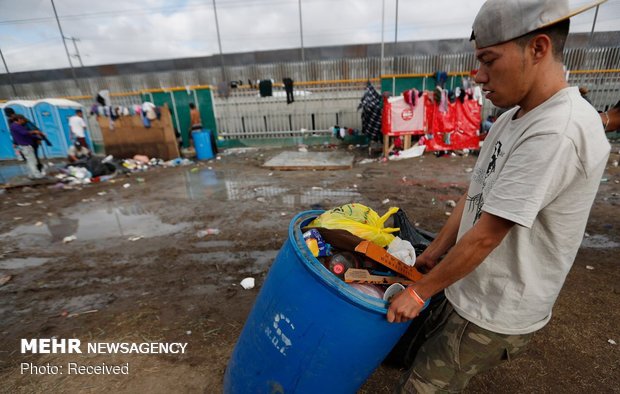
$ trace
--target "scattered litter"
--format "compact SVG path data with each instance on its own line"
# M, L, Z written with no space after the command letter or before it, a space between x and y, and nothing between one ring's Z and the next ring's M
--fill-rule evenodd
M270 176L274 175L273 174L273 172L271 172L267 175Z
M603 183L604 183L608 182L608 178L602 178L600 182Z
M133 236L129 238L128 239L128 240L133 242L139 240L143 238L143 236Z
M206 168L209 170L211 170L214 169L210 166Z
M358 188L358 185L357 184L353 184L353 188Z
M469 173L473 171L473 168L466 168L465 171L467 173Z
M382 203L383 204L385 205L386 204L390 202L391 201L387 198L383 200Z
M136 181L139 183L144 183L145 181L145 179L140 177L139 177L135 179L137 180Z
M191 173L194 173L198 172L199 168L197 167L195 167L190 170Z
M144 155L134 155L133 160L144 163L145 164L150 164L150 161L148 157Z
M255 284L255 279L251 277L247 277L249 278L244 278L240 283L241 286L246 290L254 288Z
M35 223L35 227L36 226L38 227L43 226L44 223L40 221L39 221Z
M590 234L586 232L585 231L584 237L588 238L589 236L590 238Z
M310 189L317 191L323 190L323 187L320 187L314 186Z
M446 203L447 206L452 208L456 207L456 202L453 200L447 200Z
M361 160L358 164L368 164L376 161L373 159L365 159Z
M594 267L589 265L586 265L586 269L590 270L594 270Z
M298 150L299 152L303 152L304 153L308 152L307 148L305 147L299 147Z
M617 167L619 166L619 164L618 160L614 160L613 162L612 160L612 166Z
M128 183L127 183L123 185L123 188L128 188L132 185Z
M258 197L256 200L256 201L261 202L266 202L266 199L263 197Z
M41 200L37 200L36 202L37 204L41 204L44 202Z
M617 343L612 339L608 339L608 343L610 343L612 345L617 345Z
M23 203L17 203L17 206L24 207L32 205L31 203L27 202Z
M388 158L391 160L399 160L411 158L414 158L422 156L425 150L426 146L424 145L420 145L418 146L414 146L408 149L400 151L397 155L392 155Z
M63 243L68 243L73 241L77 239L78 238L74 235L70 235L72 236L67 236L63 238Z
M446 217L447 216L451 216L451 212L445 212Z
M68 314L65 316L68 318L76 317L80 315L94 313L98 312L99 311L94 309L92 310L88 310L83 312L79 312Z
M206 229L197 231L196 236L200 238L204 237L208 235L215 235L220 234L220 230L216 228L210 228Z
M14 217L14 220L17 221L22 219L22 217Z
M281 216L285 216L288 214L285 212L281 212L280 214Z
M4 285L12 279L12 275L5 275L0 277L0 286Z
M359 173L357 174L356 175L357 178L362 178L363 176L363 175Z
M98 192L97 195L102 196L106 195L108 193L105 191L100 191L102 192Z
M404 176L400 179L404 182L408 181L407 180L407 178L408 177Z
M53 213L49 212L48 211L47 216L52 217L53 215Z
M186 335L191 335L192 333L191 329L190 331L189 329L187 332L186 330Z

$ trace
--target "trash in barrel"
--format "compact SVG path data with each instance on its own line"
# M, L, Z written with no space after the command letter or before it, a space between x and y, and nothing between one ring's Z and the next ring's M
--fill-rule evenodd
M279 252L269 272L232 353L224 376L224 393L314 393L318 392L349 393L356 392L379 365L408 328L409 323L390 323L386 321L387 303L382 299L365 294L346 283L327 269L313 254L304 238L302 229L324 211L307 211L299 214L291 221L287 240Z
M198 131L192 131L192 136L194 143L196 154L198 160L208 160L214 157L213 149L210 136L211 130L200 130Z

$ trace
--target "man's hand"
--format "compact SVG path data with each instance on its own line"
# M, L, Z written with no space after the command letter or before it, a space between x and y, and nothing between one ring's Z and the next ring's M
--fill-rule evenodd
M392 298L392 302L390 304L387 314L387 319L390 323L394 322L398 323L410 320L418 316L424 305L420 305L409 293L406 289Z

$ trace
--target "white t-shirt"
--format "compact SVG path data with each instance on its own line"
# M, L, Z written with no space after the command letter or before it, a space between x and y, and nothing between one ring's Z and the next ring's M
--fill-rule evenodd
M533 332L543 327L550 319L553 306L566 278L582 240L586 224L611 149L595 109L580 96L577 88L571 87L562 90L520 118L512 120L519 108L513 108L502 115L491 128L478 158L469 188L458 235L458 240L473 226L483 211L507 219L516 223L504 239L473 272L446 289L446 295L459 315L481 327L502 334L523 334Z
M83 119L83 118L76 115L69 117L69 124L72 134L76 136L78 138L85 138L85 134L86 124Z

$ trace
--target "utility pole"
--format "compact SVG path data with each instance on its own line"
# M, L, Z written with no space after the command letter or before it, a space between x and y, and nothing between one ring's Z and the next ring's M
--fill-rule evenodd
M594 18L590 35L588 45L588 47L591 47L593 38L593 34L594 32L598 14L599 8L600 5L597 5L596 8Z
M55 7L54 0L50 0L52 5L55 16L61 36L66 53L71 69L73 78L77 88L79 89L79 86L76 75L70 56L66 43L64 34L62 30L61 25L58 18L57 12Z
M301 49L301 56L302 62L305 62L304 43L303 42L303 33L302 14L302 9L301 0L298 0L299 8L299 23L300 29Z
M66 37L66 39L72 40L76 53L76 55L75 55L79 61L81 67L84 67L81 56L80 55L78 47L76 43L77 40L78 42L81 40L74 38L76 37Z
M17 92L12 79L12 76L9 70L4 57L0 48L0 57L1 57L9 79L9 83L11 84L14 95L17 96Z
M216 4L215 0L211 0L213 1L214 13L215 17L216 27L220 57L221 66L222 80L223 81L227 82L226 79L224 64L224 60L223 55L221 41L219 27L218 19L217 14Z
M382 0L382 15L381 36L381 49L380 70L380 78L383 74L384 51L384 36L385 16L385 0Z

